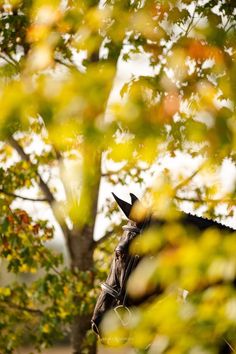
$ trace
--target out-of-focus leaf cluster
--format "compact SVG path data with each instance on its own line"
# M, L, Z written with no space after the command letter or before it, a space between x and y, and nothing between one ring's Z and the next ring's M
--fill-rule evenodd
M219 209L225 200L230 209L234 203L233 193L222 196L219 183L214 184L210 182L218 167L208 163L200 168L197 175L208 176L208 181L202 185L199 181L197 190L195 175L186 178L180 174L177 180L171 181L171 173L166 169L149 191L146 197L149 202L150 209L153 218L156 222L133 241L130 248L131 254L139 254L142 259L128 281L128 293L136 301L146 295L156 293L144 302L141 306L130 308L131 314L125 310L121 311L120 315L126 326L122 325L118 316L113 312L108 313L103 322L104 343L110 346L130 345L142 353L181 353L193 351L199 352L214 353L224 352L228 346L235 347L235 313L234 308L236 292L235 288L236 278L235 246L236 234L234 230L220 224L201 232L196 225L185 224L184 217L176 208L176 203L182 200L175 195L183 195L183 200L191 200L191 195L195 201L192 213L198 213L198 209L204 205L205 211L204 217L214 219L220 215Z
M0 324L1 328L0 343L1 352L12 353L14 348L27 342L32 343L32 341L37 349L52 345L55 341L68 335L70 331L70 323L75 315L87 313L92 307L91 299L93 295L90 292L90 288L91 274L82 273L78 277L72 274L69 270L65 269L57 273L50 269L44 276L28 285L20 283L14 283L5 287L0 287L0 299L1 317ZM77 296L81 297L81 301L78 302L79 306L75 306L73 299ZM86 307L87 302L90 307Z
M127 342L136 348L142 350L146 349L148 353L172 353L187 352L191 350L199 350L209 353L216 353L228 343L233 347L235 346L235 313L234 309L236 293L235 289L236 273L235 253L236 235L232 230L217 230L217 228L212 228L200 233L196 227L183 225L180 218L166 224L154 226L135 239L131 246L131 253L142 255L142 260L129 279L128 288L130 296L137 299L148 293L152 293L157 288L157 295L151 298L138 308L131 309L132 316L125 312L123 316L125 322L129 317L129 324L123 328L115 313L109 313L103 324L104 335L108 345L116 346ZM185 300L184 293L187 289L188 295Z
M8 209L6 205L2 204L1 207L2 212L1 221L1 256L8 261L8 270L15 273L22 272L36 272L38 267L44 267L47 271L53 266L57 267L62 261L61 256L53 254L49 249L45 247L44 243L53 237L53 231L52 227L47 226L47 221L33 221L29 215L24 210L16 209L17 210Z
M13 208L12 203L21 189L35 186L42 171L41 186L55 167L64 187L63 191L66 201L53 203L53 210L63 226L78 227L92 223L93 198L97 198L95 186L101 176L113 185L135 182L141 184L145 178L141 172L166 154L172 156L179 150L193 157L201 155L212 166L220 166L224 158L229 157L234 161L236 136L235 121L235 8L233 0L185 1L107 1L102 4L95 0L61 2L40 0L28 1L0 1L0 126L0 138L6 142L0 151L2 162L8 166L0 170L1 183L1 256L8 260L8 269L14 272L29 272L39 267L47 271L45 276L30 286L16 285L0 289L3 306L0 342L6 353L11 353L23 335L23 321L30 323L29 334L40 345L49 344L75 314L91 312L94 301L93 281L96 271L73 274L65 270L57 274L62 258L48 250L43 243L53 235L53 230L43 221L35 220L22 208ZM164 295L150 305L134 313L134 321L130 326L130 343L140 349L153 342L150 353L164 352L183 353L191 348L194 352L213 351L221 346L224 339L233 343L235 308L233 245L234 235L226 236L212 230L196 237L194 230L186 229L179 223L174 201L192 197L196 202L192 208L197 210L204 202L209 216L217 217L221 196L208 184L204 186L187 182L179 188L178 184L183 182L180 176L177 180L160 183L151 189L155 216L167 220L167 225L148 232L135 247L144 255L150 252L154 258L140 267L142 283L135 283L135 289L143 291L149 286L160 285ZM108 107L109 98L121 61L134 62L139 57L149 61L148 75L136 74L123 83L120 96ZM100 268L107 252L111 253L113 245L107 243L95 252L101 279L105 277L106 267ZM13 163L14 154L8 143L12 135L26 153L24 161ZM169 295L170 285L192 290L186 303L176 301L176 296ZM122 163L121 174L107 169L102 173L100 166L104 161L111 165L115 162ZM231 208L235 191L225 196ZM41 310L33 320L35 312L22 309L18 306ZM79 166L65 174L72 160ZM34 151L36 142L44 146L40 153ZM73 296L79 297L79 307L75 309ZM127 337L126 329L118 328L120 335ZM51 190L58 193L59 187L50 183ZM15 304L9 313L10 300ZM106 208L107 215L115 209Z

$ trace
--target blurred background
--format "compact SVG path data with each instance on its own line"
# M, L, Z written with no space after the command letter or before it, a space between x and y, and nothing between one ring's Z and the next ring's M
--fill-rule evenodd
M4 354L37 352L87 354L104 353L161 353L222 354L226 341L233 350L236 344L236 277L235 202L236 183L235 152L236 135L235 122L235 40L236 8L233 0L146 0L142 1L52 0L2 0L0 4L0 251L0 352ZM116 245L120 238L125 220L111 196L112 191L129 203L129 192L136 194L156 219L164 221L159 229L144 234L137 249L144 259L153 258L146 269L142 262L130 284L130 292L141 287L145 293L152 283L163 288L162 295L134 309L134 320L124 328L112 316L104 327L111 340L109 346L102 346L90 329L90 321L102 281L106 279ZM230 227L223 233L214 228L203 232L182 224L179 210L213 220ZM179 302L171 290L180 288L189 291L188 302Z

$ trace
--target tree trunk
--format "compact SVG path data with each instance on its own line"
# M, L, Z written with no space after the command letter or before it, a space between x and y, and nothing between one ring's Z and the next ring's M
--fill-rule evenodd
M72 324L71 335L71 339L73 350L73 354L97 354L97 348L96 344L97 340L95 334L91 334L91 336L88 341L86 337L88 331L91 327L91 321L92 313L86 314L83 313L76 316L75 317ZM85 247L81 247L83 250L83 256L80 257L80 262L82 267L84 271L93 271L93 253L88 249L88 255L85 259L84 255ZM74 298L74 302L76 306L80 307L81 297L76 295ZM94 288L93 282L93 278L91 278L90 288Z
M84 353L89 354L96 354L97 352L97 340L94 334L93 338L90 343L85 346L85 337L87 332L90 327L91 314L85 314L87 315L76 316L74 320L74 322L72 326L72 333L71 331L72 340L73 354L80 354Z
M95 335L93 333L89 341L86 341L86 336L88 331L91 327L91 321L92 313L88 314L80 314L75 317L72 325L71 338L73 350L73 354L97 354L97 348L96 344L97 340ZM74 244L74 251L77 250L77 256L72 263L72 267L80 270L78 271L90 271L93 275L93 253L94 249L93 232L93 227L84 227L76 244ZM77 303L79 308L81 300L79 296L75 296L74 300L75 306ZM91 277L90 287L93 288L94 284L93 277ZM77 238L72 236L74 242ZM94 222L95 224L95 217Z
M97 151L95 143L92 147L85 140L83 144L83 171L84 177L81 195L83 197L83 189L85 194L89 199L89 215L88 219L82 226L80 225L71 232L67 233L67 243L71 258L71 267L80 271L90 271L92 275L94 265L93 256L95 245L93 238L95 222L96 220L100 181L102 175L101 170L102 151ZM73 354L96 354L97 350L96 339L95 334L90 343L86 343L86 335L91 326L91 320L92 314L80 314L74 318L72 326L71 338L73 349ZM122 47L123 39L120 43L114 43L112 47L116 48L115 55L112 50L109 58L116 66ZM98 62L99 58L98 51L91 59L91 63ZM105 102L101 102L105 110L109 95L108 96ZM74 302L79 305L80 298L75 298ZM94 286L92 278L91 280L91 289ZM113 84L111 80L111 89Z
M69 236L69 241L71 257L71 266L72 270L77 270L80 272L89 272L93 275L94 262L93 257L95 242L93 238L95 224L97 212L97 206L101 174L101 157L102 153L97 151L93 152L85 150L84 154L84 174L85 174L83 183L86 184L81 188L85 189L86 196L89 207L89 213L88 218L84 224L78 223L71 232ZM75 317L72 325L71 338L73 349L73 354L96 354L96 336L92 335L87 341L86 336L88 331L91 327L91 320L92 314L86 314L82 313ZM75 305L80 306L81 299L79 295L74 298ZM89 285L92 289L94 286L93 276L91 276L91 280Z

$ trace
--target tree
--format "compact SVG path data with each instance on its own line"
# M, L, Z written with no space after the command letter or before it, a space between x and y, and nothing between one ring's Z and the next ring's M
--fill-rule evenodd
M194 176L217 169L227 157L234 163L235 67L235 11L233 1L110 1L70 1L62 4L58 1L15 1L1 2L1 110L0 114L1 134L1 159L5 165L1 169L1 255L8 263L8 270L15 273L32 271L36 268L44 268L45 276L30 285L12 284L0 289L2 315L0 344L2 352L11 353L18 344L24 331L21 324L25 321L32 323L27 334L37 346L49 344L72 323L71 331L74 353L96 353L96 345L93 336L88 344L84 339L90 326L95 272L94 253L98 245L93 238L101 176L114 183L127 181L128 176L142 182L139 171L157 163L157 158L180 151L192 156L201 155L204 165L186 179L180 177L173 183L167 172L162 184L154 184L151 192L157 212L171 218L175 212L171 207L173 199L195 201L194 208L204 203L211 218L218 215L217 207L224 200L230 208L233 204L234 190L230 195L222 196L210 185L194 186ZM13 202L19 198L38 199L33 202L48 203L62 230L71 261L70 268L58 268L61 262L61 255L55 255L45 247L45 241L53 236L53 230L47 222L35 219L23 210L15 208ZM107 109L120 61L132 61L136 55L145 56L153 68L153 75L132 78L122 88L122 99ZM78 163L78 185L73 189L64 174L69 160ZM65 197L60 203L52 174L54 169L63 186ZM123 163L122 171L105 171L102 162L106 160ZM38 198L22 197L21 189L37 187ZM43 145L40 154L35 151L35 138ZM147 321L146 334L151 321ZM161 211L158 205L166 206ZM18 156L17 163L12 157Z

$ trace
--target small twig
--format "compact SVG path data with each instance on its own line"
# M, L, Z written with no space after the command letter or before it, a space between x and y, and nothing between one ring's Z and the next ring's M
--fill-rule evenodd
M0 193L11 197L17 198L28 201L37 202L47 202L50 201L46 198L33 198L21 196L17 194L6 191L2 189L0 189Z
M183 197L175 196L174 198L180 201L186 201L198 203L210 203L214 204L221 203L230 203L235 202L235 206L236 204L236 200L234 199L217 199L199 198L193 198Z
M5 303L2 299L1 302L4 303L2 304L6 306L8 305L12 308L16 309L20 311L25 311L30 313L34 313L39 315L43 315L43 311L39 310L40 309L35 309L24 306L20 306L11 302L12 301L5 301Z
M15 66L19 66L19 64L17 60L16 60L8 53L9 54L5 54L8 56Z
M41 176L37 170L36 173L36 174L39 180L39 182L38 183L41 190L45 196L48 202L48 203L52 205L55 201L55 199L47 184L44 182ZM18 142L12 137L11 136L8 140L9 144L15 149L22 159L23 160L29 162L33 167L34 165L30 159L29 155L25 153L25 152Z
M70 69L75 67L71 64L66 63L61 60L57 58L55 59L54 59L56 63L63 65L68 68Z
M226 31L227 34L232 28L236 27L236 23L232 24Z
M54 215L63 232L70 254L73 254L73 251L71 243L71 233L68 227L64 221L61 221L56 212L54 206L55 201L56 201L53 194L47 184L42 178L39 172L36 169L35 173L38 178L38 183L39 187L44 195L46 197L47 201L51 207ZM24 149L20 145L17 140L16 140L11 136L12 137L8 138L8 142L17 152L23 161L27 161L33 168L35 166L31 160L29 155L25 153Z
M14 62L13 60L13 62L10 60L11 58L10 59L4 55L2 54L0 54L0 58L7 62L9 64L15 67L16 65Z
M108 231L108 232L94 243L97 245L99 245L106 241L106 240L114 234L114 231Z
M224 29L227 33L227 30L226 29L231 19L231 16L229 16L224 26Z
M234 349L228 341L224 338L225 343L227 344L232 352L235 353L235 350Z
M187 37L191 29L191 27L195 18L194 16L195 16L197 5L196 5L194 9L193 14L186 30L185 35Z
M52 265L50 265L51 269L61 278L61 274L60 271L56 270L58 269L56 268ZM45 254L45 253L41 251L38 249L37 248L37 251L41 256L43 258L46 260L50 260L49 259ZM41 241L40 239L40 243L41 247L45 247L44 246Z
M117 170L109 170L106 172L104 172L100 175L103 177L115 176L125 171L124 167L121 168ZM142 172L149 171L150 169L149 165L148 167L143 167L139 169L142 171ZM139 168L137 168L138 171Z
M204 166L204 164L202 165L191 175L183 181L181 182L174 188L175 192L176 192L181 188L188 184L202 169Z

